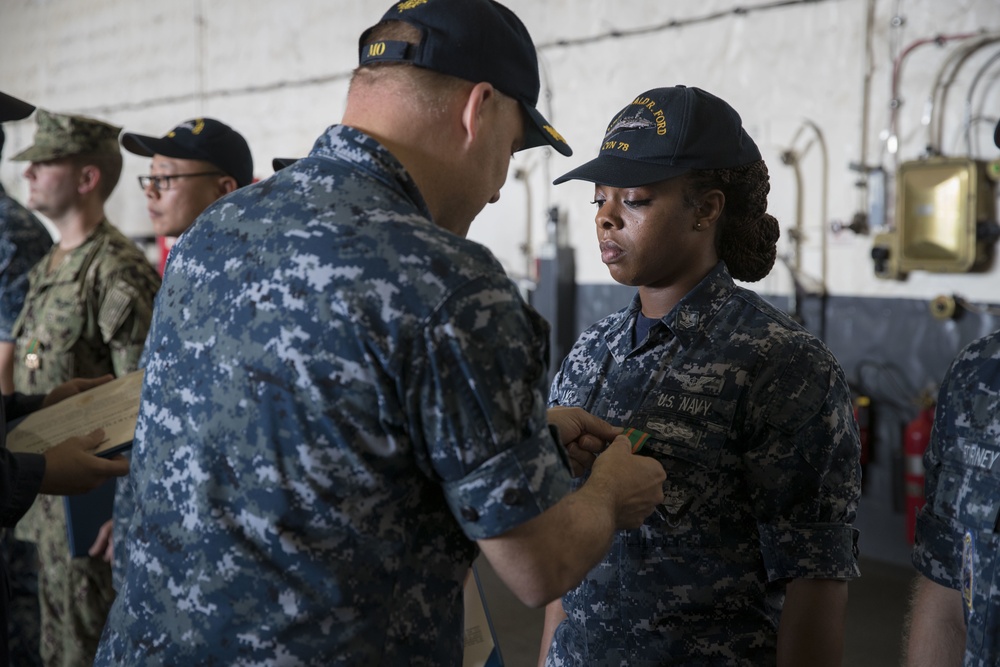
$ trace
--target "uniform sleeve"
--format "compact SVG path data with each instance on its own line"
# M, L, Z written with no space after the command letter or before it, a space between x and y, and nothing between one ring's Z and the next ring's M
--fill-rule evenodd
M954 444L947 438L946 429L940 427L942 415L940 405L932 431L931 441L924 458L925 474L925 504L917 516L914 545L911 556L914 567L928 578L943 586L955 589L960 589L960 567L962 548L963 529L960 525L934 512L941 475L942 450Z
M546 420L544 393L547 373L548 326L524 301L504 276L476 279L447 300L426 326L422 349L415 352L413 381L407 392L412 433L421 435L415 449L423 453L424 470L439 481L453 514L471 541L496 536L540 514L560 500L570 489L570 473L564 450L553 438Z
M45 460L43 455L12 453L4 448L0 448L0 518L0 527L13 527L32 504L39 490L45 470Z
M950 400L960 391L968 392L967 379L958 380L961 368L960 360L963 355L959 355L950 367L940 388L930 442L924 456L925 480L925 504L917 516L914 545L911 555L912 562L917 570L940 585L955 589L961 589L961 563L964 528L960 523L938 512L944 507L939 500L944 465L948 452L958 446L955 426L957 415ZM952 517L957 513L957 508L952 508Z
M159 280L138 269L134 271L125 270L114 274L109 280L100 305L98 322L103 340L109 345L114 373L119 377L138 368L151 320L155 293L159 286Z
M757 402L750 411L756 432L744 457L749 488L757 520L764 563L770 580L801 578L851 579L860 575L857 562L857 530L852 527L860 495L860 444L846 380L832 356L822 348L803 343L789 353L771 354L772 359L786 359L786 364L778 368L776 377L767 373L757 380Z
M28 280L26 272L18 274L12 266L17 249L9 238L0 238L0 342L11 342L15 339L12 334L14 324L23 306L24 300L28 287Z

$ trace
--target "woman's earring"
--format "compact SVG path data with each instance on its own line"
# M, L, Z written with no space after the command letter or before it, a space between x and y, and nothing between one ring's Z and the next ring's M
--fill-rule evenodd
M702 228L702 224L699 222L695 224L694 229L700 231Z

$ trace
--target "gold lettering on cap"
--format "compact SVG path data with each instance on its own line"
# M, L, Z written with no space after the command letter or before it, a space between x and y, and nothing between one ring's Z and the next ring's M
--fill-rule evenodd
M385 42L375 42L377 43L370 44L368 48L368 57L376 57L384 55L386 50L386 46Z
M638 97L633 100L632 104L635 105L642 106L651 110L655 109L655 101L648 97Z
M203 119L199 118L200 119L196 119L194 127L191 131L193 135L198 135L204 130L205 124Z
M406 1L398 3L397 6L398 11L401 12L414 8L427 3L428 0L406 0Z
M609 150L619 150L625 152L629 151L629 143L625 142L617 141L613 140L609 140L604 143L601 149L602 151Z
M656 131L658 135L662 136L666 134L666 123L664 114L661 108L660 110L656 110L653 114L654 120L656 124Z

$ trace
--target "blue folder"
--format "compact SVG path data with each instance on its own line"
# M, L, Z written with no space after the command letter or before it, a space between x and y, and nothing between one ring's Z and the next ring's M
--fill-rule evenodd
M115 479L110 479L86 494L63 497L70 554L72 558L86 557L97 536L100 529L113 515L113 507L115 492Z

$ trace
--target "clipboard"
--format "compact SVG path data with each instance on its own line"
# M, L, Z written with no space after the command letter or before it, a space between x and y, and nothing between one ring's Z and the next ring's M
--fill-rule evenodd
M138 416L144 371L140 369L94 388L77 394L55 404L36 411L8 426L6 442L7 449L12 452L41 453L70 437L84 435L98 428L104 429L106 440L100 444L95 453L100 456L109 457L131 448Z

